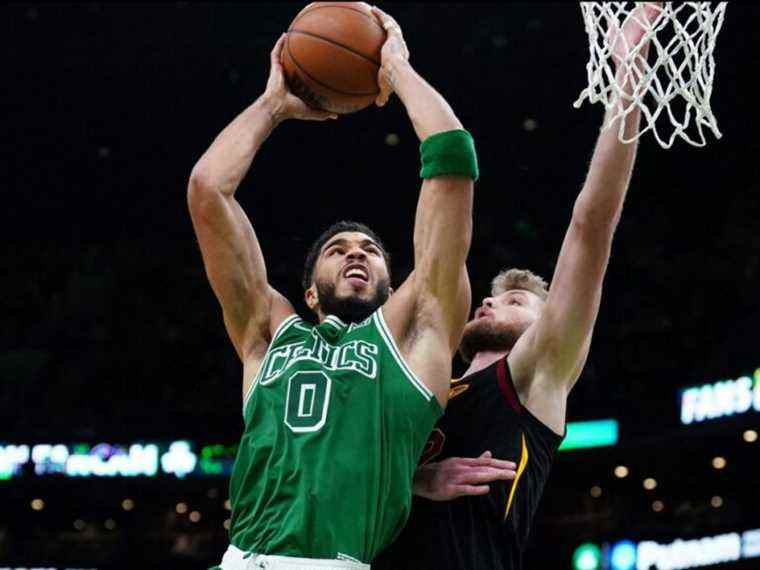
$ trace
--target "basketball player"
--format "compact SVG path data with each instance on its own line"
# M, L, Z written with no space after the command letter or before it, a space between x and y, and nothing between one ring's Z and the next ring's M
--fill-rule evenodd
M245 426L231 480L230 495L232 510L229 547L220 566L225 570L249 568L368 568L367 563L401 531L411 505L413 474L428 436L447 401L452 360L470 309L470 290L464 262L470 245L473 187L478 168L473 141L444 99L413 70L399 25L387 14L375 12L389 36L382 49L381 91L376 102L382 107L394 91L406 108L421 143L422 183L414 227L415 267L411 275L390 298L388 256L379 238L368 227L353 223L338 223L321 235L307 256L303 285L305 302L319 320L316 327L297 316L291 303L268 283L263 253L250 221L234 196L262 143L284 119L325 120L330 114L311 109L287 89L281 64L284 34L271 52L271 70L265 93L227 126L195 165L189 181L188 202L208 278L221 305L226 329L243 366L243 411ZM335 185L324 172L325 192Z
M554 456L565 432L566 398L581 374L588 354L615 227L619 221L636 154L636 144L622 144L618 139L618 123L599 135L584 187L577 198L549 291L544 280L526 270L503 271L493 280L491 296L484 300L465 329L459 352L470 366L461 379L452 382L449 405L431 435L415 479L415 498L409 522L398 540L373 563L373 569L520 570L528 535ZM636 46L644 31L629 18L622 31L628 46ZM626 139L639 131L639 110L629 113L624 126ZM515 459L485 467L472 457L489 458ZM644 16L653 22L659 12L658 4L646 4ZM614 47L619 59L625 56L622 39ZM624 82L618 69L618 81L630 95L633 86Z

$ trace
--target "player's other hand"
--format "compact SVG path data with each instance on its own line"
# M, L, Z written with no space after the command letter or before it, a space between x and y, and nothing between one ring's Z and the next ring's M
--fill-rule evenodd
M487 451L477 458L449 458L439 462L425 464L417 469L414 479L414 494L435 501L444 501L466 496L487 494L490 490L488 483L503 480L513 480L515 476L516 463L492 458L491 451Z
M292 118L304 120L313 120L320 121L337 118L337 114L311 108L302 100L291 92L287 85L281 61L282 51L287 34L282 34L276 43L270 55L270 73L265 92L263 96L270 106L273 119L275 123Z
M375 101L376 105L380 107L384 106L387 102L394 90L394 66L401 62L407 62L410 54L405 42L401 28L394 18L373 5L372 13L379 19L387 34L386 40L381 51L381 66L378 73L378 81L380 92Z

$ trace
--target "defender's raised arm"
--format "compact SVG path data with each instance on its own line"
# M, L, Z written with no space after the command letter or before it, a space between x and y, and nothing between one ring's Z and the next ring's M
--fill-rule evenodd
M610 255L613 236L620 218L636 155L637 142L625 144L618 140L619 122L600 134L593 154L586 181L575 203L571 221L560 252L546 303L541 316L510 356L510 363L518 375L534 374L537 382L550 391L557 388L557 397L546 401L564 402L567 394L579 377L586 360L601 299L603 281ZM625 41L620 36L614 47L619 62L625 58L625 50L639 43L644 29L631 17L622 31ZM540 418L560 433L564 428L565 404L561 406L547 405ZM637 107L623 119L626 139L639 130L640 113ZM656 3L648 3L639 7L642 12L639 16L654 20L661 9ZM629 95L635 87L629 83L623 84L622 74L618 72L618 80ZM646 47L641 54L646 55Z
M288 91L284 80L280 57L285 35L278 40L271 54L271 71L265 93L233 120L218 136L193 168L188 187L188 204L209 280L223 310L226 329L242 361L254 352L263 353L272 333L283 319L294 312L290 303L268 285L263 255L251 223L235 197L235 192L246 175L257 152L272 130L282 121L291 118L322 120L335 116L322 111L312 110Z

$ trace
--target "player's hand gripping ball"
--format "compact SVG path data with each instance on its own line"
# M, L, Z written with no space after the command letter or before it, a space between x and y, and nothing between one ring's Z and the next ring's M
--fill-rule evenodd
M313 108L340 114L348 114L365 108L374 102L380 93L378 82L378 72L381 66L381 51L386 38L386 31L367 3L361 2L314 2L305 7L296 17L289 27L282 52L282 64L290 90Z

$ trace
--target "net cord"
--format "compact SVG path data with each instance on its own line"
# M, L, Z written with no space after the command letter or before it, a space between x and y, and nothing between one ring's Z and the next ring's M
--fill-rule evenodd
M678 137L699 148L706 145L705 129L709 129L719 140L722 136L710 106L715 70L714 51L717 37L723 24L727 2L664 2L661 15L652 23L636 16L637 2L582 2L581 7L585 28L589 41L589 60L586 66L588 85L573 104L578 109L586 98L591 104L601 102L607 111L603 129L609 128L617 120L625 117L637 108L642 110L642 127L638 133L627 139L624 135L625 121L619 120L618 138L625 143L631 143L650 130L663 148L670 148ZM615 78L616 68L612 45L621 40L626 56L619 64L623 74L623 84L630 82L634 89L630 95L623 90ZM621 29L630 17L646 30L637 46L628 46ZM663 113L672 129L669 137L658 129L658 122L666 123ZM679 117L673 107L679 97L686 105ZM648 61L640 53L646 42L651 42ZM672 31L672 36L664 45L660 39L664 30ZM688 131L693 124L697 135Z

